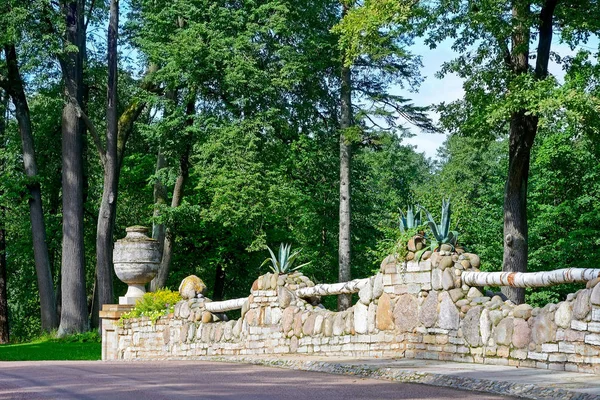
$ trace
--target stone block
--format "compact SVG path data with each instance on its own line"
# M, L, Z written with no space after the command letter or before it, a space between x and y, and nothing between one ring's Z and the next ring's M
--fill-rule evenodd
M595 322L600 322L600 307L592 307L592 311L591 320ZM595 288L600 288L600 284L595 286L597 287Z
M571 329L579 331L583 331L587 330L587 323L585 322L574 320L571 323Z
M585 337L584 342L588 344L597 345L595 346L600 346L600 335L598 334L587 334ZM598 287L600 286L600 285L595 286Z
M549 355L546 353L539 352L535 352L529 351L527 357L529 359L539 361L545 361L547 360Z
M565 342L559 342L558 344L559 352L564 353L575 353L575 346L573 343Z
M543 344L542 345L542 352L549 353L554 353L559 351L559 349L558 344L550 343L545 343Z
M440 328L445 329L453 330L458 329L459 325L459 314L458 310L447 292L441 292L440 299L441 300L437 323Z

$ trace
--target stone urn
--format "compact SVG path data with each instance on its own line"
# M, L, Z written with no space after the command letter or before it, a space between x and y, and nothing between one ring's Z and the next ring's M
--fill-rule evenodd
M118 278L128 285L128 290L125 296L119 297L119 304L133 304L145 294L145 285L151 281L157 273L160 265L161 257L159 249L159 243L155 240L147 236L148 228L141 226L133 226L126 228L126 237L117 241L114 246L113 259L115 272Z

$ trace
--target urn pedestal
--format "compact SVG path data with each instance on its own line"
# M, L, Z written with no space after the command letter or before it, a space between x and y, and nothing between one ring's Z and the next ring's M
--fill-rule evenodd
M157 273L160 265L161 257L159 247L159 243L155 240L147 236L148 228L141 226L133 226L126 229L126 237L117 241L114 246L113 259L115 272L118 278L129 286L126 295L119 297L119 304L133 304L145 294L145 285L151 281Z

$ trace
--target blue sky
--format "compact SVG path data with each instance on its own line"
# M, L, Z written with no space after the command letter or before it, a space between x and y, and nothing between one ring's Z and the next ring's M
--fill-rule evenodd
M417 93L407 93L401 90L397 93L411 98L416 105L422 106L457 100L463 96L463 81L454 74L446 76L442 79L435 78L435 74L439 71L442 64L456 57L456 53L451 48L451 41L442 42L434 51L430 49L419 40L415 45L413 51L422 57L423 68L422 73L424 80ZM428 158L436 158L438 148L442 145L446 138L446 134L432 134L422 132L412 126L411 131L416 135L405 142L416 146L418 152L424 153ZM559 53L562 57L575 54L579 48L592 51L599 49L599 41L597 37L593 37L587 44L580 46L574 51L564 44L556 43L559 39L555 36L552 50ZM549 66L550 73L562 80L564 76L561 66L551 62ZM437 113L431 112L432 119L437 120Z

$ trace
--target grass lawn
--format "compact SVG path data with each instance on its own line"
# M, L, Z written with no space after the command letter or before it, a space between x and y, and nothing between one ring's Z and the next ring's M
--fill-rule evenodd
M55 360L101 360L101 344L96 335L90 334L81 334L59 339L51 337L43 337L34 341L27 343L0 345L0 361L32 361Z

